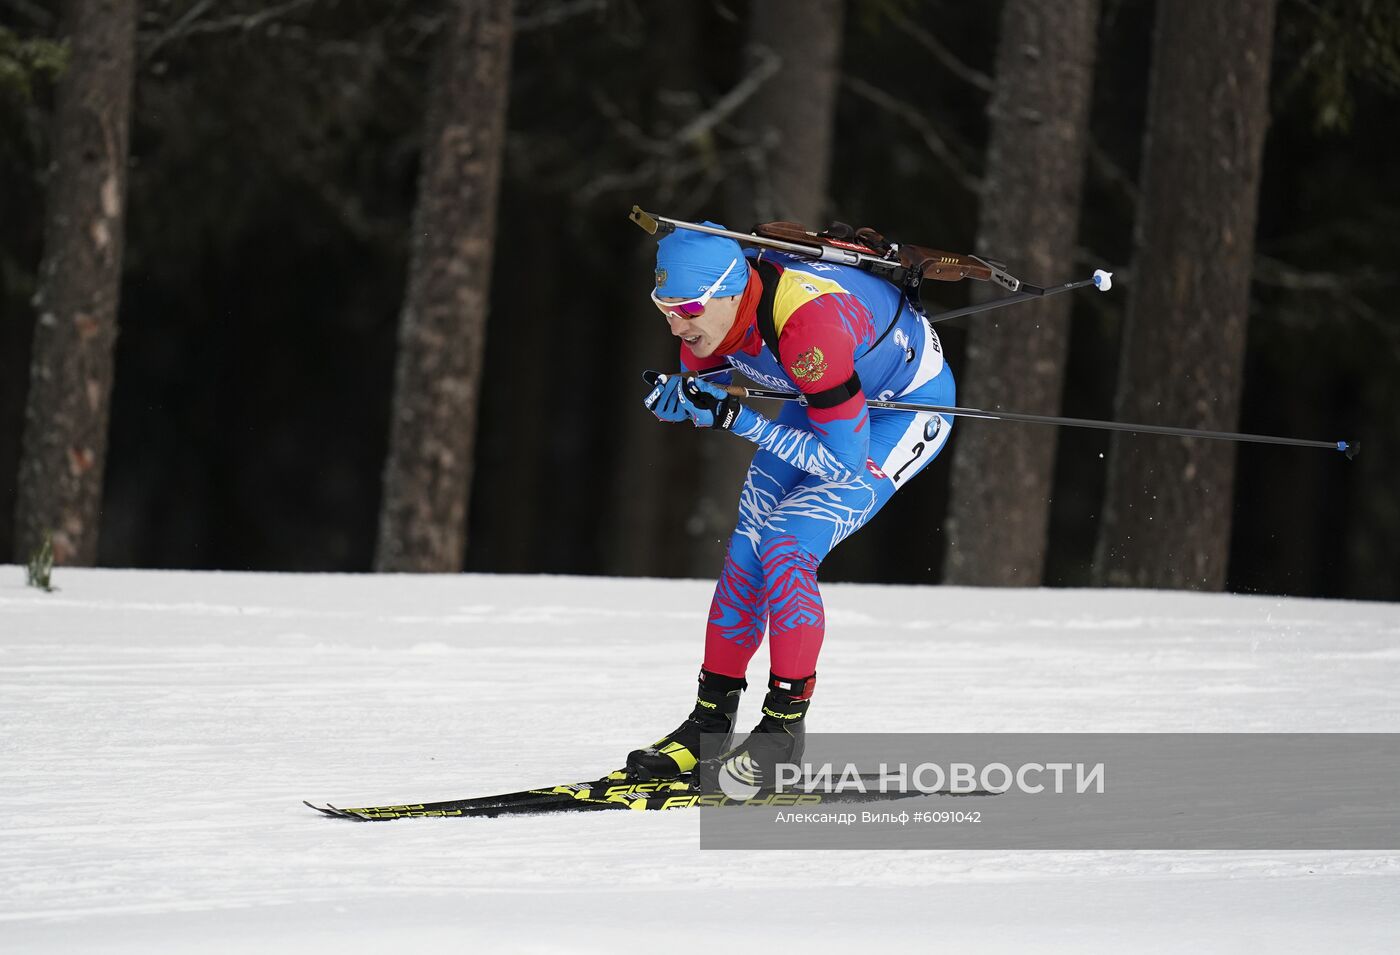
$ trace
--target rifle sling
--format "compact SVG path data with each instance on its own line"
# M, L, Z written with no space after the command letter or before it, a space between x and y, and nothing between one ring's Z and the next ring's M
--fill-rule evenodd
M781 274L776 266L763 258L761 253L755 264L761 281L762 292L757 308L757 323L762 339L772 355L783 365L773 310L777 289ZM822 391L805 395L807 406L823 409L838 406L861 392L861 385L858 373L854 371L852 376L845 382ZM899 304L888 326L872 345L867 354L879 346L894 328L898 321L907 300L907 295L901 291Z

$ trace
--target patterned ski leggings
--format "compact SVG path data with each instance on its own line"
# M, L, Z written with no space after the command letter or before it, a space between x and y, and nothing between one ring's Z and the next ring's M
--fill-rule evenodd
M817 582L817 568L833 547L865 525L901 488L941 452L951 432L952 419L935 415L870 409L870 464L855 483L836 484L799 470L766 451L756 453L741 493L738 521L713 598L706 633L704 667L712 672L743 678L767 631L770 637L770 668L776 676L798 680L814 674L825 630L823 604ZM946 372L904 400L944 405L954 404L951 375ZM810 429L805 409L795 403L787 405L777 421L790 427Z

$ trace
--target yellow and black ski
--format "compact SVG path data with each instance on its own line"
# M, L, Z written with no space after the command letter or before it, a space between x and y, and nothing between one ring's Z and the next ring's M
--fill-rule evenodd
M614 771L601 779L541 787L500 794L444 801L340 809L329 804L321 806L306 802L308 806L330 816L362 820L378 820L426 817L492 816L545 811L587 811L591 809L624 808L608 800L632 793L665 791L690 784L681 780L644 783L629 779L623 771Z
M638 782L619 770L599 780L545 787L495 795L448 801L341 809L329 804L323 806L305 802L307 806L329 816L360 821L378 821L411 818L453 817L495 817L512 815L619 810L651 811L732 806L792 807L881 801L930 795L963 796L995 795L983 789L965 793L942 792L933 794L920 792L843 791L829 792L806 789L782 792L759 792L747 797L733 797L722 793L702 791L692 773L666 781ZM867 785L878 784L878 776L861 777Z

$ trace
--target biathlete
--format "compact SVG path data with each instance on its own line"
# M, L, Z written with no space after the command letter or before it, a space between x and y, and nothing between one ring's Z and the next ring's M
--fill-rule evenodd
M661 377L644 404L661 420L724 430L758 445L741 492L738 520L710 607L696 705L684 723L652 745L628 754L627 773L642 780L663 779L720 765L765 767L798 760L826 624L816 573L831 549L865 525L893 495L938 456L951 433L952 419L935 414L867 408L867 396L947 406L955 404L955 385L933 328L892 283L862 270L767 250L746 252L731 238L678 229L659 241L652 299L680 343L681 373ZM731 749L734 718L750 662L764 640L769 635L770 672L760 722L742 743ZM765 387L803 393L806 403L791 403L772 421L717 386L729 382L728 368Z

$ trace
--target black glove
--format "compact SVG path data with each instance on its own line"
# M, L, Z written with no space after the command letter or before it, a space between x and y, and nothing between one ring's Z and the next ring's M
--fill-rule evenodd
M723 389L699 378L687 378L681 396L682 403L689 406L686 411L696 427L712 427L722 430L732 430L743 408L738 399Z

